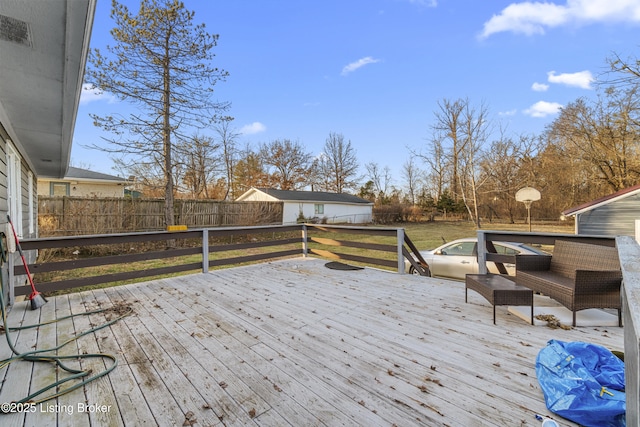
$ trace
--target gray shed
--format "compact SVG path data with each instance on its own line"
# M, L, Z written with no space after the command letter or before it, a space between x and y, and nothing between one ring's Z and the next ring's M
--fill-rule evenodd
M563 216L575 216L575 234L606 235L628 235L640 240L640 184L639 184L584 204L563 211Z

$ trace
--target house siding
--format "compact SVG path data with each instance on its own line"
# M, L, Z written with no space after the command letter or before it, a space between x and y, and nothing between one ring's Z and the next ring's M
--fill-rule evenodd
M4 231L6 234L6 227L7 221L5 216L8 211L7 173L6 154L6 144L3 132L2 124L0 122L0 175L2 179L0 179L0 212L4 213L4 215L0 216L0 231ZM2 284L4 285L1 290L5 303L9 300L9 276L8 272L9 268L7 263L3 263L0 269L0 275L2 275ZM6 236L7 240L9 237L7 234Z
M22 234L21 238L30 238L37 237L37 194L35 190L35 184L36 176L21 156L20 168L21 172L21 193L20 208L22 212ZM3 179L0 179L0 230L6 234L6 239L13 240L14 238L7 222L7 215L9 211L7 181L8 183L7 152L6 134L0 123L0 175ZM9 266L21 263L20 256L17 251L12 254L9 254L10 262L3 265L1 273L4 285L3 293L5 298L6 303L9 299ZM35 251L28 251L24 253L28 263L35 262L36 255ZM29 182L29 178L30 174L33 178L33 184L30 193ZM25 278L24 277L14 278L14 285ZM31 216L29 202L31 198L32 205Z
M0 212L8 212L8 198L7 181L8 183L7 174L7 166L6 161L7 157L6 152L6 143L0 131L0 175L2 178L0 181ZM0 217L0 224L6 223L6 218Z
M640 194L635 194L600 206L586 212L577 215L576 224L576 230L577 234L605 235L625 235L635 237L635 220L640 220Z
M50 186L51 182L62 183L69 183L69 196L76 197L98 197L102 198L117 197L124 198L124 185L120 184L99 183L71 181L65 179L57 180L46 180L42 178L38 180L37 191L38 195L45 196L53 196L50 192Z
M372 222L372 209L370 205L364 205L360 206L335 203L319 202L284 202L283 217L283 224L287 224L296 223L299 217L301 212L306 219L316 218L327 223L349 223L353 224L368 223ZM324 206L324 214L315 214L315 204L320 204Z
M337 223L359 224L372 222L372 204L365 200L354 196L340 194L320 192L310 192L275 190L265 190L252 188L238 198L238 200L247 202L252 201L281 201L283 205L282 224L296 224L301 216L306 220L316 219L318 222ZM323 205L323 213L316 213L315 205Z

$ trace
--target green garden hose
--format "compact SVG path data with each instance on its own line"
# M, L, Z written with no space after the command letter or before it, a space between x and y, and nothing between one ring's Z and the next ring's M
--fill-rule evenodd
M1 369L16 361L43 362L54 364L71 375L48 385L21 399L10 403L23 404L39 404L50 400L84 386L89 383L110 373L119 363L114 355L104 353L84 354L61 356L50 354L43 354L56 352L64 346L81 338L113 324L132 313L130 306L125 313L105 323L74 336L56 347L25 352L19 352L11 341L9 332L42 326L75 317L100 313L110 310L109 308L74 314L50 321L37 324L14 327L7 326L7 317L4 298L4 278L0 269L0 309L2 317L2 322L7 342L14 356L0 361L0 369ZM64 360L81 360L93 358L109 359L112 363L106 369L94 375L92 370L81 370L72 368L64 364ZM6 235L0 231L0 268L7 260L7 252L5 243ZM64 383L83 378L83 380L65 388L60 388ZM41 396L50 389L55 389L55 393ZM0 413L7 413L4 405L0 405Z

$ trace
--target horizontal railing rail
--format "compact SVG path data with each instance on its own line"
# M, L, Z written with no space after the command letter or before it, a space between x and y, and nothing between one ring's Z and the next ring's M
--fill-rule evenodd
M404 234L402 229L392 228L339 226L308 224L306 226L308 248L307 253L330 259L343 260L391 268L398 268L399 272L404 273L404 262L398 263L398 233ZM389 244L354 240L354 236L368 236L387 237L390 242ZM330 233L341 237L333 239L318 237L319 233ZM375 257L358 255L361 250L373 251ZM357 250L349 252L348 248ZM399 259L403 259L401 254Z
M197 271L207 272L211 268L218 268L286 257L312 255L333 260L343 260L392 269L404 274L404 229L394 228L346 226L309 224L191 229L184 231L166 231L54 237L21 240L22 251L39 251L39 261L27 264L40 292L51 292L119 282L127 283L133 280ZM16 283L15 278L26 274L25 267L10 256L10 283ZM30 294L30 289L25 282L10 289L10 298Z
M515 264L515 255L497 254L493 242L501 241L543 245L554 245L556 240L565 240L605 246L611 247L615 247L615 237L611 236L578 235L574 234L556 233L521 232L478 230L477 234L478 240L477 250L479 274L486 274L488 270L486 262L494 262L501 273L505 274L506 270L504 266L505 263Z

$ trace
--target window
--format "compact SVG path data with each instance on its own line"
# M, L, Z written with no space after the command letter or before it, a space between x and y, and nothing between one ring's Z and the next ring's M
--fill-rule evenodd
M59 182L51 182L50 185L50 195L53 196L69 196L70 194L70 187L69 183Z
M22 237L23 233L22 226L22 198L21 183L22 179L21 172L21 159L17 151L9 141L7 141L6 150L7 148L7 187L8 209L8 213L19 237Z
M475 247L475 242L461 242L459 243L452 244L442 249L441 252L442 255L465 256L473 256Z
M314 214L319 215L323 215L324 213L324 204L314 204Z

